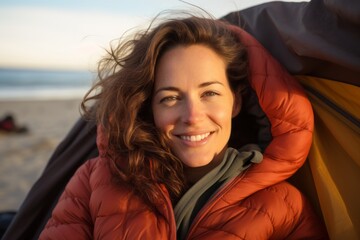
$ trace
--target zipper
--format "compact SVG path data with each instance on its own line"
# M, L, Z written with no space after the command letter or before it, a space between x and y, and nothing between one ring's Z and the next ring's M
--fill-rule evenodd
M170 198L166 189L163 185L158 185L158 187L164 198L166 202L166 209L169 226L169 239L172 240L176 240L177 233L176 226L175 217L172 204Z
M331 109L333 110L341 116L342 116L358 128L360 128L360 121L355 117L349 113L350 112L345 111L333 102L327 98L319 92L313 88L305 84L302 86L310 93L321 101L327 106Z
M210 208L216 204L216 202L230 190L240 181L242 180L249 168L247 168L239 175L235 177L217 190L215 193L209 200L201 209L194 219L185 238L185 239L189 239L195 230L199 222L206 216L205 212Z

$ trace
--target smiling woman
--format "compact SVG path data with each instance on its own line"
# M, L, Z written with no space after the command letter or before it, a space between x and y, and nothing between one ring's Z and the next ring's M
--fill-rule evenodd
M238 114L240 109L239 101L235 104L233 92L230 87L227 78L226 70L228 63L224 64L224 57L217 55L211 48L201 45L191 45L178 47L168 51L160 58L156 72L153 101L152 102L153 113L155 124L166 136L169 145L176 156L178 156L182 163L190 167L200 167L209 164L212 160L220 164L225 152L225 147L230 138L232 117Z
M240 29L217 20L189 15L185 17L169 19L138 33L134 38L124 42L109 51L109 55L100 64L99 80L85 97L82 107L87 117L95 117L98 125L98 143L99 156L86 162L75 174L67 185L39 239L69 238L74 239L178 239L231 239L235 236L240 239L327 239L326 233L303 195L295 188L282 180L297 170L305 160L312 136L312 113L310 105L300 87L256 41ZM263 95L250 106L263 115L260 105L268 115L273 139L266 142L263 155L257 143L249 144L234 139L244 139L243 132L233 127L249 108L241 109L242 105L249 106L249 96L255 92ZM96 100L95 105L87 106L88 101ZM271 78L272 84L267 84L267 77ZM283 113L281 109L293 109Z

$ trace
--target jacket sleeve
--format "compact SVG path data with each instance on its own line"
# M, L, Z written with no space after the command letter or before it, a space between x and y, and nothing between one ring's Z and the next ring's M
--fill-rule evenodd
M91 194L89 180L92 169L92 159L80 167L67 185L52 213L51 217L48 221L39 238L40 239L92 239L92 220L89 209L89 202Z
M261 222L257 227L261 229L257 231L252 230L246 232L246 236L249 239L282 239L293 240L300 239L323 240L327 240L328 236L324 225L312 210L312 208L307 200L299 190L285 182L281 182L256 193L243 205L248 205L250 219L249 223ZM250 213L254 211L257 211L256 218ZM264 217L259 217L262 213Z
M258 98L260 106L270 121L271 127L272 140L266 148L264 152L264 160L259 164L253 165L243 176L239 188L239 195L245 197L250 195L257 191L287 179L299 169L305 161L311 146L314 121L312 108L310 102L307 97L300 84L251 36L240 28L234 27L233 30L238 34L248 50L249 60L250 76L249 81Z
M308 201L301 192L294 187L284 181L283 183L277 184L266 189L266 195L269 196L268 192L271 192L273 199L277 199L283 205L280 209L284 212L278 211L279 208L275 208L270 209L271 213L271 217L276 225L272 227L274 231L272 235L267 237L267 239L282 239L293 240L300 239L323 240L329 239L324 223L316 215Z

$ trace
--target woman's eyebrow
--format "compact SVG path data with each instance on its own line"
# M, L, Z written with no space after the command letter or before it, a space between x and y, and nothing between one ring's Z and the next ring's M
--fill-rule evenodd
M179 92L180 90L179 88L171 86L166 86L168 87L162 87L156 90L154 94L155 96L158 93L162 91L175 91ZM219 84L223 86L224 86L224 84L218 81L208 81L210 82L206 82L199 84L199 88L203 88L214 84Z
M172 86L167 86L169 87L162 87L156 90L154 94L155 95L161 91L181 91L177 88Z
M201 88L209 86L215 84L219 84L223 86L225 85L221 82L217 81L211 81L209 82L205 82L200 84L199 87Z

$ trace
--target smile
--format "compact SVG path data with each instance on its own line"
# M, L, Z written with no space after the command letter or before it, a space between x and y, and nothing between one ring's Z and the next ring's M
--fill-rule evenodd
M186 141L193 142L197 142L201 141L206 138L210 135L210 132L206 133L198 135L184 136L185 135L180 136L181 139Z

